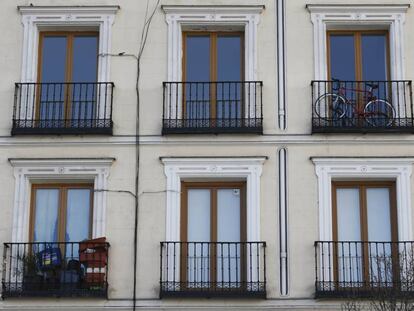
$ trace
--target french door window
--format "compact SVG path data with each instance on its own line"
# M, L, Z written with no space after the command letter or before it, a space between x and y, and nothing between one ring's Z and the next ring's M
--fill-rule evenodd
M381 81L388 80L389 76L389 55L388 32L384 31L329 31L328 33L329 77L332 79L337 79L345 81Z
M181 250L181 280L189 288L210 288L214 287L229 288L240 288L246 278L245 259L243 255L246 251L242 242L246 240L245 224L246 220L245 209L245 183L189 183L183 182L182 186L181 231L181 240L184 244Z
M397 273L396 269L398 258L398 251L393 243L398 241L395 189L395 182L389 182L359 181L357 182L333 182L332 187L333 225L334 251L334 276L339 285L344 287L355 286L374 286L379 284L392 287L394 277Z
M386 82L390 80L389 67L389 46L388 31L374 30L372 31L329 31L327 36L328 40L328 75L331 80L338 80L342 83L333 83L333 92L338 91L338 88L342 87L343 96L352 102L356 103L356 107L347 111L348 117L357 116L364 111L365 105L374 98L381 99L376 104L376 109L386 112L390 109L383 101L392 102L389 95L391 92L391 84Z
M87 184L36 184L32 186L31 231L31 242L46 242L50 243L59 242L77 242L91 238L91 230L93 190L93 185ZM67 245L72 248L69 250L75 252L78 250L73 248L73 246Z
M63 126L58 122L65 122L61 120L71 120L71 122L84 122L92 119L96 108L97 85L98 51L98 33L94 32L40 32L39 50L38 77L39 86L37 90L37 101L36 114L38 120L44 120L43 127L58 126Z
M243 114L243 85L242 83L244 74L243 57L244 44L243 33L239 32L183 32L184 47L183 50L184 54L183 63L183 81L185 81L183 107L184 119L200 120L217 119L240 119Z

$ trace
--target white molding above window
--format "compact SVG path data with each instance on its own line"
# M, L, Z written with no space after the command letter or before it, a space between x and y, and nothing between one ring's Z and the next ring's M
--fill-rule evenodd
M198 178L206 180L211 179L239 179L246 180L247 241L260 241L260 177L262 173L262 168L266 157L202 158L170 158L166 157L160 159L165 166L164 170L167 180L166 221L166 241L180 241L180 208L181 204L180 199L181 185L181 181L188 179L193 179Z
M115 159L111 158L93 159L85 158L87 159L8 159L14 170L15 184L15 189L13 213L12 236L12 242L29 242L29 236L30 199L31 189L31 183L36 182L61 182L66 180L71 181L89 181L94 183L94 190L100 190L107 189L107 185L110 168ZM93 210L92 233L93 238L105 236L107 195L105 191L95 191L93 199Z
M245 36L245 81L257 81L257 26L260 20L260 15L264 9L264 5L207 6L163 5L162 7L166 15L166 21L168 25L168 81L182 81L182 33L183 29L198 26L243 27Z
M414 158L318 158L316 157L311 159L315 165L316 173L318 180L319 224L319 241L332 241L333 237L332 230L332 180L353 180L357 179L380 180L395 180L396 184L396 189L398 229L398 237L399 241L409 241L413 239L412 233L411 202L411 182L412 166L414 162Z
M68 27L76 29L78 27L96 27L99 31L99 52L98 73L97 82L110 82L110 61L109 57L101 56L110 53L111 39L111 30L115 15L120 7L116 6L19 6L18 8L22 16L23 32L23 42L22 61L21 82L37 82L37 70L38 56L39 30L49 30L53 31L57 27Z
M346 27L378 27L389 30L390 44L391 80L403 80L405 75L404 70L404 30L405 14L410 5L326 5L310 4L306 6L310 13L314 29L314 57L315 71L314 76L315 80L327 80L328 75L327 62L327 30Z

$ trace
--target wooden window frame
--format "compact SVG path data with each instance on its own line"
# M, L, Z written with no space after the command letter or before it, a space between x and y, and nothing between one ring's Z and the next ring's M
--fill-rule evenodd
M390 210L391 242L397 242L398 242L398 222L396 194L396 181L332 181L332 225L333 241L338 243L338 223L337 200L337 189L358 189L359 193L360 231L361 242L368 242L368 227L367 204L366 195L367 189L378 188L389 188ZM338 249L333 243L333 261L334 281L339 289ZM363 244L362 254L363 266L369 267L369 251L367 243ZM398 246L394 243L391 244L392 262L393 267L397 267L396 263L398 260ZM368 285L364 286L369 288L370 278L370 273L369 269L364 269L362 277L363 283ZM393 278L398 279L399 275L398 269L393 269Z
M99 50L99 31L42 31L39 35L38 58L37 78L38 84L37 91L36 89L37 94L40 94L42 80L43 54L43 42L45 37L66 37L66 49L65 72L65 81L62 83L68 83L72 82L73 68L73 57L74 53L73 46L73 42L75 37L92 37L92 36L97 38L97 49L96 53L97 57L97 61L96 82L98 79L98 72L99 62L98 58ZM71 107L69 98L70 90L69 85L66 84L64 92L64 119L68 119L71 113L70 108ZM40 96L36 96L36 114L37 119L40 119ZM89 82L95 82L94 80Z
M391 79L390 52L389 30L329 30L327 33L327 58L328 80L332 80L331 71L331 35L344 36L352 36L354 43L354 53L355 61L354 65L355 79L355 85L351 84L351 88L357 90L353 93L355 96L355 106L357 114L364 111L364 107L368 102L365 97L366 95L364 91L366 85L362 82L368 80L363 80L362 71L363 64L362 59L363 58L362 51L362 36L367 35L385 35L386 43L385 47L386 55L386 62L385 66L386 70L386 76L385 80L388 81ZM358 126L363 126L363 120L358 117L357 122ZM388 94L391 94L392 89L390 83L387 87ZM333 93L333 90L329 91Z
M188 189L210 189L210 242L217 242L217 191L223 189L240 189L240 242L246 242L247 238L246 223L246 182L181 182L181 231L180 229L181 242L192 242L187 240L188 234ZM180 279L183 284L187 284L187 247L181 247L180 274ZM216 250L213 246L210 250L210 280L209 278L210 288L214 286L217 278L216 271ZM241 243L240 252L240 268L241 274L239 283L244 284L247 276L246 251L245 247Z
M330 42L331 35L340 35L347 36L351 35L354 37L354 41L355 71L355 81L363 81L362 72L362 56L361 39L363 35L385 35L386 41L386 51L387 57L385 67L386 65L387 75L386 79L389 80L390 78L390 49L389 30L327 30L327 56L328 80L332 80L331 73L331 40Z
M59 191L58 212L58 231L57 242L65 242L66 225L67 209L67 194L68 190L75 189L90 189L89 216L89 234L88 238L91 238L92 233L93 217L93 194L94 188L93 184L87 183L43 183L41 184L33 184L31 188L30 220L29 223L29 241L34 242L35 219L36 215L36 190L41 189L55 189ZM47 242L52 242L50 241L44 241Z
M183 57L182 66L182 71L183 81L186 82L187 64L187 39L189 36L208 37L210 40L210 49L209 53L210 59L209 61L210 65L210 72L209 74L210 78L209 82L218 82L217 79L218 55L217 45L218 37L225 36L234 36L236 35L240 37L240 69L241 75L240 82L244 81L245 64L244 63L245 53L244 49L245 45L244 31L184 31L182 34L182 53ZM212 83L209 88L210 94L209 93L210 105L210 118L215 120L217 111L217 94L216 85ZM182 104L183 118L186 119L185 90L185 87L183 87L183 102ZM244 89L242 84L241 87L241 95L244 96ZM244 113L244 106L242 103L242 116Z

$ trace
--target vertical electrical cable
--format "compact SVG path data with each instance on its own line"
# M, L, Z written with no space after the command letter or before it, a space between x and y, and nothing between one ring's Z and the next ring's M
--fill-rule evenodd
M140 91L139 86L141 71L141 60L147 41L149 31L152 20L159 6L160 0L157 0L155 6L148 17L149 0L147 0L145 16L137 58L137 75L135 89L136 87L136 117L135 140L136 155L135 162L135 208L134 231L134 265L133 288L133 311L137 310L136 309L136 298L137 276L137 272L138 230L138 222L139 200L139 180L140 158Z

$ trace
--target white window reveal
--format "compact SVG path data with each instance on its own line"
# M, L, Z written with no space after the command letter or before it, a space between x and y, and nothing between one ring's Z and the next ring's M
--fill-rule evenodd
M167 61L168 67L168 82L183 82L184 75L183 70L183 33L194 31L221 31L225 32L230 31L243 33L244 42L243 53L239 53L244 56L244 72L239 72L242 77L241 81L257 81L257 30L260 20L260 16L264 9L264 5L257 5L229 6L225 5L211 6L200 5L194 6L172 5L163 5L162 7L166 15L166 21L168 25L168 57ZM177 84L170 89L170 102L165 113L168 116L182 116L181 106L177 104L181 101L181 97L182 91L181 86ZM256 84L249 85L250 93L246 90L246 96L250 95L250 102L257 100L253 95L256 91ZM246 117L256 118L257 112L253 104L248 112L246 108ZM213 81L221 77L209 77ZM191 77L186 77L186 79L191 79Z
M332 204L332 181L339 180L390 180L395 181L398 231L398 241L408 241L413 239L412 233L411 202L411 180L412 166L414 159L406 158L321 158L316 157L311 159L315 165L316 173L318 180L319 223L319 241L333 241Z
M110 168L114 160L113 158L88 159L28 159L21 158L17 159L8 159L14 170L15 182L15 188L12 231L12 243L29 241L29 228L30 198L31 190L34 183L38 184L54 182L77 181L93 183L93 190L98 190L107 189L108 179ZM105 236L107 196L105 191L93 191L92 222L92 238Z
M18 6L19 10L22 16L23 34L22 67L21 82L36 82L37 76L37 68L39 35L40 31L54 31L57 29L69 29L74 30L91 29L99 31L99 54L104 55L110 53L111 41L111 32L116 12L119 10L119 6L87 6L79 7L57 6ZM98 63L98 82L105 82L109 81L109 68L110 62L108 57L100 57Z
M64 117L56 114L55 110L63 111L62 107L50 109L49 113L45 113L46 106L39 105L39 113L33 109L36 96L43 98L46 102L50 102L49 97L60 99L52 105L59 105L64 92L62 88L68 88L63 82L84 82L76 84L77 89L72 91L78 97L82 95L85 99L88 93L97 93L98 105L97 111L99 119L110 119L110 109L106 109L106 104L112 95L112 88L110 83L110 58L106 56L111 52L111 32L116 12L119 10L119 6L108 5L107 6L18 6L22 18L23 34L21 81L20 91L21 103L16 113L22 121L24 126L31 125L30 120L35 119L38 113L42 119L52 119L56 123ZM90 37L88 45L93 53L92 58L98 55L97 63L85 60L86 54L85 50L86 44L82 42L81 52L74 58L82 63L87 62L91 73L97 72L97 74L86 74L84 69L80 77L74 73L69 75L69 69L65 68L65 55L71 51L65 51L64 37L51 35L56 31L79 33L93 32L98 34L95 38ZM62 68L54 67L48 77L48 71L47 54L42 64L42 71L38 65L43 55L39 55L39 49L45 54L51 51L53 53L59 53L61 60ZM84 111L82 116L80 111L77 112L79 118L91 119L91 107ZM72 40L75 44L88 38L84 36L78 36ZM38 89L34 84L42 82L50 82ZM79 106L79 98L72 100ZM46 122L43 126L50 128L51 124ZM61 72L60 77L56 82L56 76ZM84 94L77 94L83 90ZM48 36L43 35L48 32Z
M384 29L389 31L391 72L390 75L391 80L404 80L404 32L405 14L410 5L362 5L358 6L331 4L327 5L319 4L308 4L307 7L310 13L314 31L314 55L315 59L314 64L315 68L314 77L315 80L327 80L328 76L327 51L327 31L331 30L352 29Z
M198 179L199 181L220 180L229 180L244 181L246 184L246 242L260 242L260 181L262 170L266 157L254 157L214 158L190 158L162 157L161 160L164 165L167 179L166 222L166 241L181 241L180 231L183 224L180 223L182 181ZM167 269L165 277L169 280L179 280L180 273L179 268L173 269L175 263L171 255L166 264L171 269ZM253 274L249 276L248 281L258 281L260 278L260 273L254 268ZM253 256L252 260L248 263L253 267L258 267L257 257Z

